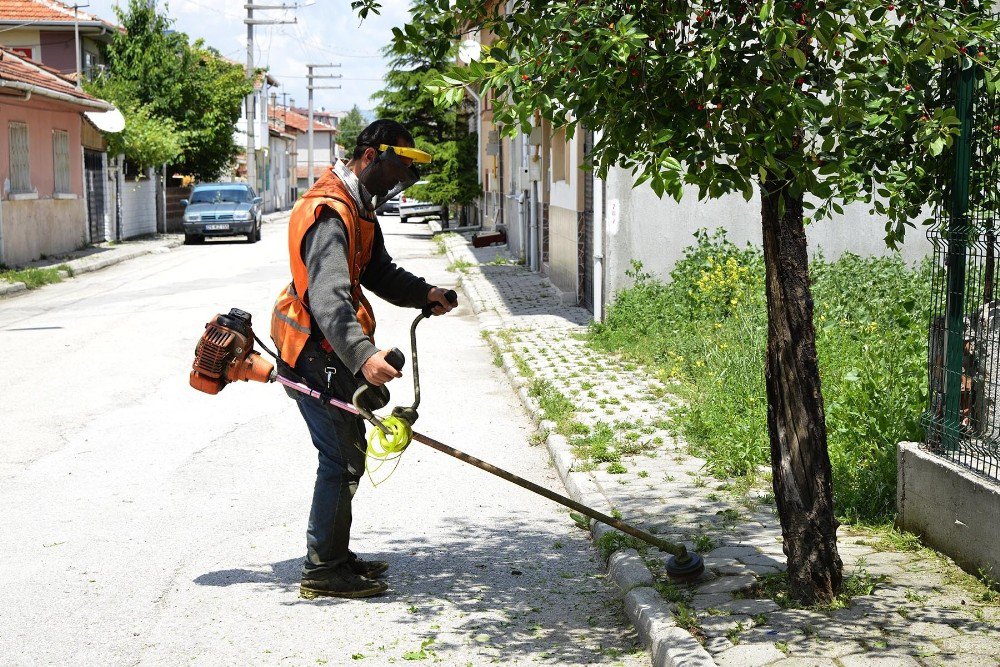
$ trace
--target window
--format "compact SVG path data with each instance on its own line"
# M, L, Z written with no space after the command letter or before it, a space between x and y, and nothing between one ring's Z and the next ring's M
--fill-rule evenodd
M16 194L33 192L30 180L29 149L29 142L28 127L26 123L12 122L9 125L9 149L10 181L11 193Z
M58 193L67 194L72 192L70 180L69 141L69 136L68 132L60 130L53 130L53 154L54 176L54 193Z

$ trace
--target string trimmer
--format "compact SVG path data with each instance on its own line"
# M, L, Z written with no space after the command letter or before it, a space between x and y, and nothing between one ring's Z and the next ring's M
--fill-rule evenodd
M374 451L376 456L400 455L412 441L416 441L606 524L672 555L666 563L666 572L670 578L681 581L695 581L704 571L703 559L682 544L664 540L605 514L413 430L420 401L420 388L416 333L418 324L432 315L431 306L426 306L414 320L410 328L411 355L413 368L414 398L412 405L394 407L389 417L380 418L364 407L361 399L370 386L362 382L349 404L310 386L300 379L293 379L278 373L273 365L253 349L255 339L268 354L278 358L253 333L250 314L234 307L227 315L216 315L206 326L206 330L196 347L190 379L191 387L214 395L233 381L277 382L288 388L325 402L347 412L361 416L373 425L374 429L369 440L369 455ZM401 371L406 357L394 347L385 360ZM451 302L457 302L457 295L452 290L446 295Z

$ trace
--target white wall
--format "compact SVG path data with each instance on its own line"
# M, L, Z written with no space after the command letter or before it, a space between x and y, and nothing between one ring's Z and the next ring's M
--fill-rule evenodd
M122 183L121 199L122 203L122 239L156 233L156 180L146 179L135 181L126 178Z
M725 228L730 240L741 247L749 243L761 247L760 198L755 195L748 203L738 193L716 200L698 201L696 188L687 188L680 204L668 196L660 200L647 184L633 189L634 176L623 169L614 169L608 173L605 208L606 246L606 299L613 300L615 292L629 285L625 273L634 258L641 261L646 271L665 278L683 254L683 249L694 244L694 232L701 228ZM855 204L845 208L845 214L807 225L807 235L811 257L821 250L826 259L835 259L847 251L866 256L894 254L884 244L884 221L869 214L867 204ZM907 262L914 262L931 253L924 228L907 229L907 239L900 253Z

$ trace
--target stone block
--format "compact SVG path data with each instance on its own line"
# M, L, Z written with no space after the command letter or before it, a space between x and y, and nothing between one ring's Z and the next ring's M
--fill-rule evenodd
M920 667L920 663L912 657L907 655L882 655L867 653L843 656L839 659L842 667Z
M625 611L635 626L644 645L649 646L652 654L654 667L713 667L715 663L709 654L690 633L676 626L669 610L657 591L650 587L639 587L631 590L625 598Z
M742 643L715 656L718 667L759 667L776 661L786 657L784 653L771 644L746 644Z
M712 558L735 558L741 560L744 558L749 558L760 554L759 550L753 546L747 545L741 546L721 546L704 555L705 557Z
M756 579L753 575L745 574L747 575L724 576L705 584L698 586L698 593L704 595L723 593L732 593L738 591L745 590L755 583Z
M759 614L763 614L767 615L780 610L781 608L777 603L769 599L735 599L724 607L736 614L745 614L753 616Z
M626 549L615 553L609 558L609 576L623 596L634 588L652 586L654 580L650 571L635 549Z

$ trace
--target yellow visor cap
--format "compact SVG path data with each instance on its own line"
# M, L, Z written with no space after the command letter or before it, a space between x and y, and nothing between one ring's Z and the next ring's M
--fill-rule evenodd
M415 148L398 146L393 146L382 144L378 150L385 151L391 147L398 156L412 159L416 163L428 164L432 162L432 158L430 154Z

